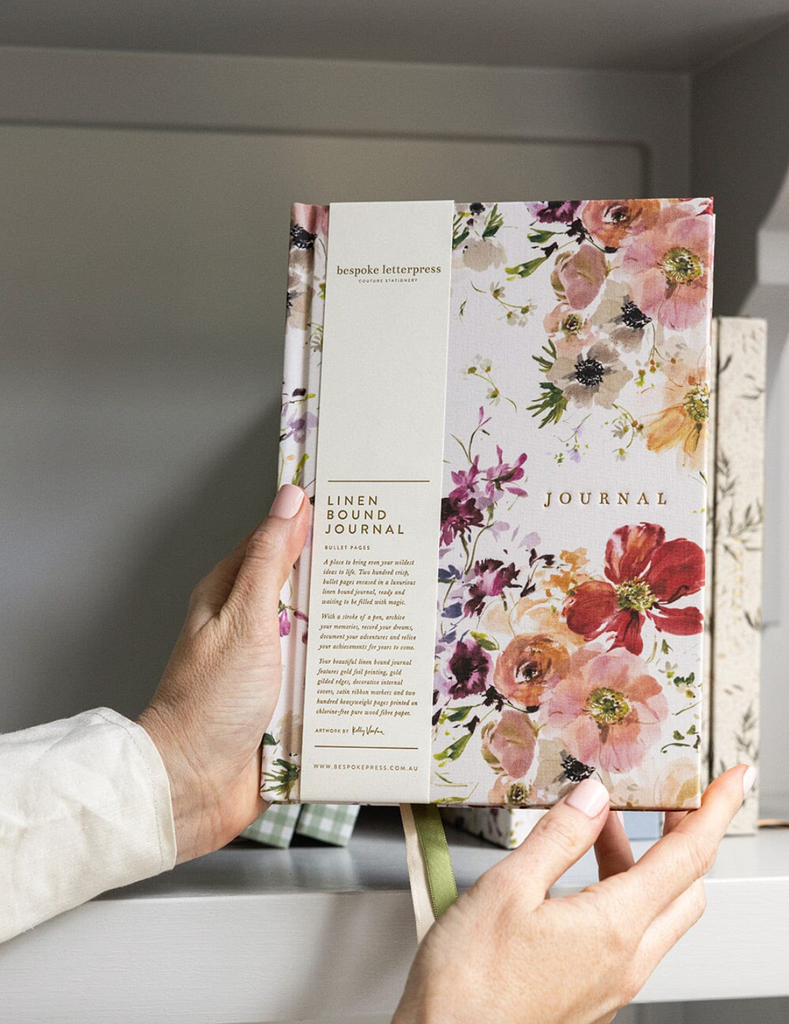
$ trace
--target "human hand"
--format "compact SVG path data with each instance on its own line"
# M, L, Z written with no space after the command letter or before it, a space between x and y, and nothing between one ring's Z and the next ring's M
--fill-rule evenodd
M281 684L281 664L278 607L279 594L305 542L310 521L309 502L303 489L287 483L278 491L268 517L194 588L184 625L155 694L138 720L156 744L169 776L175 824L178 863L218 849L240 833L267 807L259 794L262 739L275 708Z
M392 1024L479 1024L606 1024L636 995L663 956L702 915L705 905L703 877L713 864L721 838L755 778L755 770L739 764L709 785L699 810L667 813L663 837L635 863L620 816L609 810L609 794L598 780L584 780L541 819L523 844L486 873L443 914L426 935L413 964ZM594 844L601 880L572 896L550 899L546 890Z

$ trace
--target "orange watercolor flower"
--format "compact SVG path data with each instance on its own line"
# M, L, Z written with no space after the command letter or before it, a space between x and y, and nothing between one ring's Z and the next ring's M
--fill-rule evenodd
M495 689L514 704L524 708L533 708L539 705L552 675L559 672L569 657L567 649L548 635L517 635L501 653L496 663L493 682Z
M660 201L655 199L609 201L588 201L584 203L579 216L586 229L594 239L604 246L618 248L641 232L649 228L656 222L660 209Z
M663 391L663 408L651 417L646 417L644 433L648 450L658 452L674 449L679 449L681 464L688 469L703 469L709 420L709 390L704 365L679 364L671 369Z

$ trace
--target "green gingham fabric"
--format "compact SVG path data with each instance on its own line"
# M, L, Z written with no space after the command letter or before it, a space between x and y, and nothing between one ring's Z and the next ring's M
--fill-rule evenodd
M271 804L267 810L246 829L241 833L241 837L253 840L264 845L285 848L289 848L302 808L297 804Z
M296 827L297 834L309 837L335 846L346 846L350 840L360 808L356 805L325 805L309 804L304 806Z
M350 840L360 808L354 805L321 805L273 804L241 834L242 838L250 839L264 845L286 848L290 846L294 833L312 838L328 844L346 846Z

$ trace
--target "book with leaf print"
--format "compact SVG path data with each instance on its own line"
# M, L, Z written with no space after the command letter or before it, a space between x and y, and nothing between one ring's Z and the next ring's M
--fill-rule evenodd
M579 780L594 775L607 785L616 808L662 809L697 806L700 798L701 662L713 239L712 201L704 198L476 203L430 202L293 205L291 222L279 480L303 485L315 506L310 540L281 594L280 617L284 671L281 700L264 741L262 792L269 801L292 801L548 806Z

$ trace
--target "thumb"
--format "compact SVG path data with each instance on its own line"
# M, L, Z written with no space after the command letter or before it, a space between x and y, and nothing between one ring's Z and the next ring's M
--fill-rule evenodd
M280 592L301 552L307 537L310 521L310 503L303 489L293 484L283 484L275 497L268 516L250 535L231 591L225 607L242 623L258 630L263 625L273 625L276 621Z
M610 806L610 798L607 790L597 779L589 778L579 783L541 818L519 848L511 853L492 870L517 874L517 886L527 892L535 907L544 901L546 892L572 864L591 848L606 822Z

